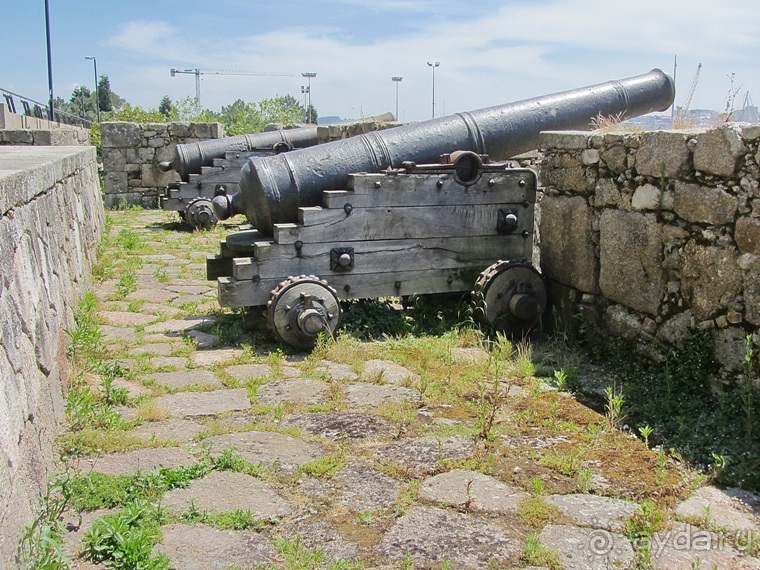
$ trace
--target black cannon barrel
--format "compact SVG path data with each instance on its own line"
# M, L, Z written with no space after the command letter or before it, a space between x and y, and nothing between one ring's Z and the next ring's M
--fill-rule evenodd
M211 166L215 158L223 158L228 151L250 152L256 150L266 150L273 149L276 153L279 148L287 150L312 146L318 144L317 126L306 126L294 128L247 134L176 145L173 160L169 162L162 162L159 167L165 171L173 169L178 173L183 181L187 182L190 174L200 174L202 166Z
M275 223L296 222L298 207L320 205L322 191L346 189L349 173L371 172L400 167L403 162L434 163L441 154L464 150L488 155L495 160L502 160L536 148L540 131L549 130L588 129L591 119L599 115L629 118L655 111L664 111L673 103L675 92L673 80L661 70L655 69L646 74L559 93L402 126L274 156L249 158L241 170L240 192L230 198L222 197L215 199L215 211L220 220L241 212L262 233L271 234Z

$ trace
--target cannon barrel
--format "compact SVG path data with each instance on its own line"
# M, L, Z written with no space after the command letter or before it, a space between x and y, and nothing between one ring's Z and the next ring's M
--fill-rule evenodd
M173 160L159 163L159 168L166 172L173 169L178 173L183 181L188 182L190 174L200 174L202 166L212 166L214 159L223 158L228 151L249 152L258 150L271 151L275 154L294 149L306 148L318 144L318 127L314 125L308 126L247 134L176 145ZM390 112L384 114L363 119L365 121L380 121L384 122L393 121L394 117ZM350 123L354 121L333 123L334 124Z
M180 176L183 181L187 182L190 174L200 174L202 166L211 166L215 158L223 158L228 151L250 152L256 150L272 150L276 153L294 148L303 148L316 145L318 141L317 129L316 125L296 128L240 135L191 143L176 145L173 160L160 163L159 167L164 171L175 170Z
M222 196L214 199L214 211L221 220L236 214L244 214L260 233L271 234L275 223L296 222L298 207L320 205L322 191L346 189L350 173L373 172L400 167L403 161L422 163L436 162L441 154L462 150L485 154L496 160L506 159L538 147L539 132L549 130L588 129L592 119L600 115L630 118L654 111L664 111L673 103L675 92L673 80L661 70L655 69L646 74L550 95L421 122L269 157L250 157L244 165L240 177L240 192L230 197Z

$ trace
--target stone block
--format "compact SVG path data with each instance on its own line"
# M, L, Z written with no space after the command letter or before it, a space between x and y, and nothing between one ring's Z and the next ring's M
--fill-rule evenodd
M714 343L713 354L716 362L720 364L721 374L742 372L745 361L745 342L746 332L739 328L733 327L729 327L716 330L713 334Z
M620 207L621 203L621 192L614 180L607 178L602 178L596 183L595 192L595 206L600 207L607 206Z
M121 122L105 122L101 124L102 146L104 148L112 147L123 148L137 147L141 145L142 140L140 127L137 123Z
M588 148L588 141L589 133L584 131L547 131L539 133L539 148L552 150L556 149L561 150L578 150Z
M692 240L684 247L682 259L681 279L682 283L682 293L685 301L689 304L696 319L701 321L712 318L724 308L724 300L729 303L737 296L742 286L742 275L737 263L738 254L735 249L722 248L715 246L703 246Z
M600 267L599 286L603 294L609 299L629 308L652 315L657 315L664 292L662 229L653 214L644 214L612 210L608 210L602 213L600 221Z
M103 164L103 168L106 173L116 171L127 171L127 166L126 149L114 148L103 149L102 156Z
M736 222L735 233L735 240L741 252L756 255L760 255L760 219L747 217L742 217Z
M741 127L731 124L727 124L717 128L695 135L697 143L694 149L694 168L699 171L725 177L733 175L737 166L737 161L747 150L741 135Z
M175 140L181 140L189 137L191 132L190 128L190 124L185 122L174 122L169 125L169 133L171 138Z
M584 149L581 154L581 161L583 165L588 166L598 164L600 159L600 152L596 149Z
M156 152L155 148L151 147L141 147L138 151L138 162L143 164L150 163L154 161Z
M737 198L719 187L709 187L697 184L676 181L673 209L680 216L687 221L701 223L706 223L718 225L729 223L733 221L738 205Z
M659 188L651 184L645 184L636 188L631 201L631 205L634 210L658 210L663 209L663 203L664 192Z
M12 145L30 145L34 144L34 136L32 130L8 130L4 131L4 141Z
M690 135L680 131L664 131L643 132L640 141L640 145L635 157L635 167L638 174L646 176L675 178L689 167L689 161L690 153L687 145Z
M159 169L157 165L151 164L143 164L141 167L141 173L142 185L146 187L166 187L171 182L180 180L179 175L174 171L164 172Z
M593 213L582 197L545 196L540 205L541 211L540 231L541 239L541 263L543 272L550 278L588 293L598 293L597 275L598 271L592 227Z
M760 327L760 267L756 267L746 273L744 277L744 289L745 311L745 317L748 322L757 327Z
M588 184L585 173L585 169L580 162L580 161L569 155L565 154L546 156L542 162L541 169L542 183L546 186L552 186L563 191L579 193L586 193Z
M104 197L104 203L106 208L111 209L121 209L131 205L142 205L142 194L139 192L123 192L118 194L106 194Z
M112 171L114 172L106 172L104 176L104 188L105 194L118 194L126 192L128 187L127 176L127 172Z
M627 165L627 150L621 145L615 145L603 151L600 156L601 159L610 171L617 174L623 173L626 169Z
M150 138L147 143L149 147L153 148L155 149L165 147L166 143L164 139L160 137L156 137L154 138Z

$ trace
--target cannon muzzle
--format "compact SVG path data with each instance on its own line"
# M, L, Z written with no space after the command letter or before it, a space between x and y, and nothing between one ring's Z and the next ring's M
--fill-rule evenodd
M673 103L675 92L673 80L661 70L655 69L646 74L536 98L449 116L387 130L367 133L359 136L271 157L250 157L241 170L239 193L214 203L215 212L221 220L234 214L244 214L260 233L271 234L275 223L296 222L298 207L320 205L322 191L346 189L350 173L373 172L400 167L404 161L435 163L440 155L460 150L489 155L494 160L506 159L538 147L539 132L549 130L588 129L592 118L603 116L620 116L625 119L656 111L664 111Z

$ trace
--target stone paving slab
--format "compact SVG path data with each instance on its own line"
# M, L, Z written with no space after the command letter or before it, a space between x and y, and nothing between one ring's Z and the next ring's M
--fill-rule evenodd
M122 475L133 474L139 471L143 473L149 472L158 467L175 468L196 463L197 459L193 455L178 447L168 448L145 448L127 452L108 454L101 457L80 460L79 467L83 472L87 472L91 466L93 471L110 475Z
M311 405L325 403L330 395L330 386L325 382L318 380L296 378L273 381L260 386L257 391L257 398L260 404L275 405L282 403L293 403L305 405Z
M145 327L144 332L148 334L157 333L181 333L199 328L203 326L209 326L214 324L216 320L214 316L194 316L181 319L177 319L169 320L153 324ZM154 316L150 318L154 321Z
M242 364L240 365L234 365L225 367L224 371L237 381L241 382L262 377L269 376L271 372L271 366L264 364Z
M166 409L170 415L174 417L215 415L221 413L239 410L246 410L251 406L248 398L246 389L225 389L208 392L186 392L166 395L155 399L156 404Z
M282 421L282 426L289 426L298 427L310 434L333 440L346 440L388 436L393 435L397 430L390 424L382 418L370 414L354 413L305 413L303 414L292 414L285 417Z
M298 521L281 527L282 536L291 540L300 540L305 548L313 552L320 551L327 557L333 561L353 560L359 554L359 548L358 544L343 537L332 524L323 521L314 522L308 521Z
M146 422L134 428L130 432L131 434L149 440L154 439L169 440L173 440L179 443L190 443L196 436L205 431L205 427L201 424L192 420L182 419L171 419L150 422Z
M530 496L521 490L502 483L494 478L475 471L456 469L451 471L430 477L422 482L419 492L420 497L429 501L474 511L481 511L505 514L515 514L520 501Z
M153 303L163 303L170 302L177 298L180 294L168 290L164 288L142 288L128 294L126 297L127 300L134 300L145 301Z
M760 496L738 489L719 489L710 485L697 490L687 499L676 507L676 515L684 518L700 520L719 527L744 531L754 530L760 537Z
M671 529L657 533L652 538L649 544L652 566L657 570L753 570L760 569L760 560L746 555L747 540L751 531L733 536L716 533L687 524L680 524Z
M244 354L244 350L241 348L224 348L226 349L205 350L193 352L190 357L194 365L200 367L209 367L226 362L235 358L238 358Z
M441 460L456 460L468 458L475 452L475 445L473 441L451 436L452 437L440 438L425 437L419 438L410 438L380 446L374 453L376 459L382 461L394 461L416 475L426 475L440 471Z
M113 387L126 390L130 398L135 398L142 396L149 395L153 393L150 389L140 384L126 380L122 378L118 378L113 381Z
M273 520L290 515L293 511L293 506L277 494L271 485L243 473L214 471L202 478L194 480L185 488L174 489L164 495L162 505L176 513L180 513L190 509L192 505L201 510L220 512L240 510L249 511L260 520Z
M380 384L408 385L419 380L419 375L396 363L385 360L368 360L365 364L364 368L360 377L362 381Z
M189 361L186 357L160 356L151 359L151 365L158 368L167 367L178 369L185 369Z
M403 561L409 554L420 567L439 567L446 560L456 568L486 569L496 567L508 567L508 561L515 562L522 549L520 541L505 529L481 520L463 514L430 507L415 507L397 520L394 526L390 528L376 548L376 552L394 561Z
M379 406L391 404L403 404L405 401L414 404L418 403L422 399L416 390L400 386L371 384L372 383L350 383L345 385L347 403L352 407L357 408L375 408Z
M556 507L575 524L614 531L622 531L626 520L641 510L638 504L630 501L588 494L570 494L568 495L551 495L542 498L546 503Z
M293 472L300 466L324 455L324 450L319 445L286 435L275 432L265 432L251 431L210 437L202 441L209 446L212 454L217 454L230 447L246 460L254 464L261 463L266 466L273 466L285 472Z
M135 355L147 354L159 356L170 356L178 345L174 343L162 342L157 343L148 343L136 346L130 351L130 354Z
M630 542L623 535L600 529L592 529L566 525L548 525L540 532L539 539L544 547L558 554L562 567L566 570L607 570L611 568L629 568L634 558L634 552Z
M218 339L215 335L196 330L187 330L187 335L198 349L203 350L212 348L218 343Z
M402 485L390 477L361 463L349 463L334 475L331 482L338 490L338 496L337 503L345 506L354 512L371 511L377 511L391 507L402 489Z
M136 337L135 329L131 328L127 328L119 326L101 325L100 328L105 340L109 343L115 343L119 341L134 341Z
M172 389L180 389L192 386L211 387L221 387L222 383L213 373L207 370L182 370L184 371L155 373L146 376L146 380L151 380L161 386Z
M355 380L359 377L352 369L349 365L337 363L331 361L323 360L315 367L315 371L325 374L329 379L338 381Z
M201 525L192 525L173 524L162 527L163 540L153 550L166 555L170 558L170 568L180 570L226 570L233 567L244 568L263 567L270 564L279 565L283 562L274 548L268 540L260 534L253 531L224 531Z
M104 320L106 324L113 326L134 327L144 326L155 321L157 317L153 315L147 315L142 313L122 311L102 311L97 314Z

